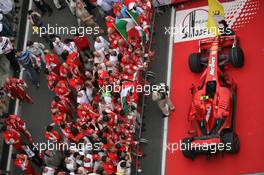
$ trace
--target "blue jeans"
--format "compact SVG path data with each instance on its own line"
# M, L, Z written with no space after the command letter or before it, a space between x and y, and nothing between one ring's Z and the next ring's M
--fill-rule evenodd
M22 66L25 68L25 69L30 79L35 86L37 86L39 84L39 80L38 80L34 69L31 63L27 64Z

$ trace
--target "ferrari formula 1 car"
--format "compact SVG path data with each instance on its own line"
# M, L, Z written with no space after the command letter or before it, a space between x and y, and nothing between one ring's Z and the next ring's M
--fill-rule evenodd
M191 89L192 97L192 102L190 108L188 119L191 128L188 132L191 136L181 140L182 144L182 152L184 156L193 159L200 153L206 153L208 157L217 152L238 153L240 145L238 136L234 130L235 105L236 103L236 84L228 79L226 74L223 72L228 63L235 67L242 67L244 63L244 55L242 50L238 45L238 39L234 36L221 36L200 40L199 45L199 53L194 53L189 56L189 66L191 71L197 73L203 72L201 79L200 85L198 86L193 85Z

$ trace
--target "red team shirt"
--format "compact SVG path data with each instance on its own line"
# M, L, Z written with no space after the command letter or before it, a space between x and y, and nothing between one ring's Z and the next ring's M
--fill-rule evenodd
M61 77L57 74L53 72L51 72L51 73L47 75L47 79L48 87L51 91L54 91L54 89L56 86L57 83L59 83L57 82L61 80Z
M73 40L74 40L74 42L76 45L78 49L78 51L84 51L89 48L90 48L90 43L86 36L75 36Z
M48 140L52 141L56 143L60 142L61 138L58 132L54 130L53 130L49 132L47 130L45 133L45 138Z
M70 93L70 89L68 89L67 82L64 80L60 80L57 84L55 88L55 94L60 97L64 96L68 96Z
M53 54L47 54L45 57L46 64L46 68L57 74L59 73L59 71L60 65L59 60L57 56Z

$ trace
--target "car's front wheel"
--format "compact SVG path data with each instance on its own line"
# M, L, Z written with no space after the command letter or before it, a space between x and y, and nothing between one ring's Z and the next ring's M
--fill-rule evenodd
M244 64L244 55L243 50L239 47L235 47L231 48L231 49L229 53L229 59L232 66L239 68L243 66Z
M189 67L191 71L195 73L199 73L201 72L203 68L202 64L202 60L201 53L192 53L189 57Z
M225 146L225 151L232 154L238 153L240 148L240 144L238 135L235 132L231 131L226 131L228 132L224 132L221 137L222 142Z
M181 150L184 156L184 157L189 158L193 160L195 159L196 155L195 151L193 149L192 151L191 145L192 139L190 138L186 138L182 139L182 141Z

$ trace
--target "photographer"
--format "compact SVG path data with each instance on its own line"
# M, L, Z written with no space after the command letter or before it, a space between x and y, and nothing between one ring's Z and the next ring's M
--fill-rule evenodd
M175 108L170 99L168 95L169 88L168 87L168 86L163 83L160 83L158 86L157 90L153 91L152 93L152 97L153 101L156 101L164 116L164 117L168 117L170 115L170 111L174 111L175 109Z

